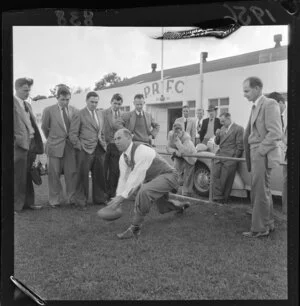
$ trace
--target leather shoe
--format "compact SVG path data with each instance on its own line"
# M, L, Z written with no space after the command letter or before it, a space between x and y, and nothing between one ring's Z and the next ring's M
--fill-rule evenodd
M131 225L127 230L122 233L116 235L120 239L126 239L133 238L138 239L138 237L141 233L141 231L139 227L137 229L135 226Z
M181 204L179 210L175 212L176 215L180 215L183 214L186 209L190 207L190 203L189 202L185 202Z
M245 237L252 238L256 238L265 237L269 236L270 231L268 229L267 231L259 232L254 232L252 231L248 232L244 232L241 234Z

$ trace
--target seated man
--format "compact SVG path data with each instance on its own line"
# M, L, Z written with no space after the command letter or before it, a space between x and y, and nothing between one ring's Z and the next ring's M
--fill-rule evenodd
M168 141L166 149L168 153L173 153L174 166L176 170L177 170L183 181L182 195L187 196L192 196L193 190L193 182L194 166L197 160L197 157L182 157L182 154L196 154L197 152L195 147L191 139L191 137L188 133L183 131L183 126L179 123L174 122L173 126L173 130L170 131L168 135Z
M215 143L219 145L219 149L216 153L216 156L220 156L240 158L242 156L244 148L243 147L243 137L244 129L240 126L231 121L231 115L228 113L223 113L220 117L221 124L224 126L216 131ZM238 161L233 160L220 160L216 159L215 162L213 176L214 176L213 195L213 200L216 201L227 202L231 191L238 163Z
M119 207L125 199L135 197L134 212L132 223L126 231L116 236L121 239L136 237L140 234L140 228L145 216L149 213L152 203L155 202L160 213L165 213L171 211L183 212L190 204L177 204L168 199L168 192L178 188L178 176L176 170L152 148L148 145L132 141L132 133L127 129L124 128L117 131L114 138L116 146L122 154L119 160L120 175L115 198L108 204L114 207Z

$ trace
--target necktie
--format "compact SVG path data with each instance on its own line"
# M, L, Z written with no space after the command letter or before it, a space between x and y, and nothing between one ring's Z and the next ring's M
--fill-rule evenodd
M141 117L142 116L141 112L138 112L138 116Z
M118 113L119 112L115 111L115 119L119 118L118 117Z
M70 121L68 115L67 115L65 107L63 109L62 107L64 121L67 131L68 133L69 131L70 125Z
M124 153L124 158L125 162L129 168L130 166L131 168L131 165L128 157L127 154Z
M281 115L281 120L282 126L282 130L284 130L284 126L283 115Z
M23 101L25 112L27 112L28 114L29 110L28 107L25 102L26 101Z
M184 123L185 127L185 131L186 131L187 125L187 119Z
M95 121L97 126L98 126L98 124L95 117L95 111L92 111L92 115L94 120Z

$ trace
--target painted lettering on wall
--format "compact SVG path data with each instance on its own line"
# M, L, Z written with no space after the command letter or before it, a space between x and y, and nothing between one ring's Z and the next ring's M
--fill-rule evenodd
M183 93L184 87L184 81L182 80L175 81L174 79L169 79L171 80L166 80L164 83L164 94L168 95L169 94L179 94ZM145 98L152 96L161 95L161 83L159 82L155 82L145 87L144 88L144 94Z

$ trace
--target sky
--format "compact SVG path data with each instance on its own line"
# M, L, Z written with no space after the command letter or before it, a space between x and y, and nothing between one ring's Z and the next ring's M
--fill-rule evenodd
M70 27L15 26L13 30L13 66L14 80L20 77L29 77L34 79L34 84L31 93L31 97L38 95L50 96L49 89L60 83L66 84L72 88L78 87L94 89L95 83L105 75L111 72L116 72L121 78L126 77L128 78L150 72L152 63L157 63L157 70L161 69L162 40L152 39L162 33L162 27ZM288 26L247 26L239 29L228 37L224 39L217 39L212 37L177 40L168 40L163 42L163 65L164 69L172 68L196 63L200 61L200 52L208 52L208 61L273 47L275 45L273 35L282 34L282 45L288 45ZM177 28L165 27L163 31L178 30L186 30L192 28Z

